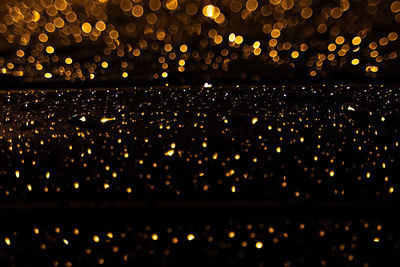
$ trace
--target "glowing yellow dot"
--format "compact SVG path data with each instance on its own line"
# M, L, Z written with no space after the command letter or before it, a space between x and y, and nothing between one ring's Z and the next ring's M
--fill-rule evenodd
M228 233L228 235L230 238L234 238L235 236L235 232L231 231Z
M69 243L67 239L63 239L64 244L68 245Z
M297 51L293 51L291 55L293 59L294 58L295 59L299 57L299 52Z
M23 57L25 55L24 51L20 50L19 49L16 53L18 57Z
M17 171L15 171L15 174L16 178L20 178L20 173L17 169Z
M193 234L190 234L187 236L187 240L191 241L195 239L195 236Z
M236 192L236 187L234 186L231 187L231 192L234 193Z
M123 72L122 75L123 78L127 78L128 77L128 73L127 72Z
M166 152L165 153L166 156L172 156L174 154L174 150L172 149Z
M235 37L235 43L240 44L242 43L244 39L243 38L243 37L239 35Z
M218 17L220 13L220 9L218 7L211 5L206 5L203 9L203 15L210 18L214 18Z
M279 37L281 33L279 29L273 29L271 32L271 37L276 38L278 38Z
M263 247L263 243L261 242L257 242L256 244L256 248L259 249L261 249Z
M47 48L46 46L46 52L50 54L54 53L55 50L54 49L52 46L48 46Z
M343 36L338 36L335 40L336 44L340 45L344 43L345 39Z
M93 236L93 241L97 243L100 241L100 238L96 235Z
M79 188L79 183L77 182L74 183L74 188L77 189Z
M334 171L332 169L329 174L332 178L334 175Z
M359 63L359 59L353 59L351 62L352 65L358 65Z
M353 38L352 43L354 45L359 45L361 42L361 38L358 36L357 36Z
M280 153L281 152L281 148L279 147L277 147L276 150L277 153Z
M11 243L10 239L7 237L5 239L5 243L8 245L12 244Z
M377 237L375 237L373 241L377 243L381 240Z
M163 78L165 78L169 75L168 74L167 72L163 72L162 75Z
M108 68L108 63L104 61L104 63L103 61L101 65L102 67L103 68Z
M258 122L258 118L256 117L255 116L252 120L252 124L256 124Z
M68 58L65 59L65 63L68 64L72 64L73 60L72 59L68 57Z
M86 33L90 33L92 29L92 27L90 23L86 22L82 24L82 28L81 26L83 32Z
M153 238L151 239L155 241L158 240L158 235L156 234L152 234L151 238Z
M188 48L187 45L183 44L180 46L180 51L183 53L187 52Z

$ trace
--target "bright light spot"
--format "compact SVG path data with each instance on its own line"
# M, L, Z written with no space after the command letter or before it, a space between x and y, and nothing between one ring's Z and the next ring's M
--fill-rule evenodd
M174 150L172 149L166 152L165 153L166 156L172 156L174 154Z

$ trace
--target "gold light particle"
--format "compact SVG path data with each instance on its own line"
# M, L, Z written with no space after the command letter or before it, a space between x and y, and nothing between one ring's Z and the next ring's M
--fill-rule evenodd
M344 43L345 39L343 36L338 36L335 40L336 44L340 45Z
M20 173L17 169L17 171L15 171L15 174L16 178L20 178Z
M278 29L273 29L271 32L271 37L276 38L278 38L281 34L280 30Z
M359 59L353 59L351 62L352 65L358 65L359 63Z
M174 154L174 150L172 149L171 149L166 152L165 153L166 156L172 156Z
M235 232L231 231L228 233L228 235L230 238L234 238L235 236Z
M258 118L256 117L255 116L252 120L252 124L256 124L258 122Z
M68 245L69 243L67 239L63 239L64 244Z
M352 43L354 45L359 45L361 42L361 38L358 36L357 36L353 38Z
M231 192L234 193L236 192L236 187L234 186L231 187Z
M376 243L377 243L381 240L377 237L376 237L372 240Z
M74 188L77 189L79 188L79 183L77 182L74 183Z
M295 59L299 57L299 52L297 51L293 51L291 55L293 59L294 58Z
M329 173L329 174L332 178L334 175L334 171L332 169Z
M144 10L142 6L140 5L135 5L132 9L132 13L134 17L141 17L143 14Z
M277 147L276 150L277 153L280 153L281 152L281 148L279 147Z
M261 249L263 247L263 243L261 242L257 242L256 244L256 248L259 249Z
M167 0L165 6L166 4L167 9L172 11L173 10L177 9L178 5L178 1L176 0Z
M5 243L9 246L11 243L10 239L7 237L5 239Z
M65 59L65 63L69 65L70 64L72 64L73 60L72 59L68 57L68 58Z
M203 15L210 18L215 18L219 16L220 14L220 9L218 7L211 5L206 5L203 9Z
M65 1L67 0L55 0L54 3L54 7L58 10L62 11L66 9L68 5L69 4Z
M48 79L51 78L52 78L52 74L50 73L45 73L44 77Z
M108 68L108 63L104 61L104 63L103 61L101 65L102 67L103 68Z
M195 239L195 236L193 234L190 234L187 236L187 240L191 241Z
M25 55L24 51L20 50L19 49L16 53L18 57L23 57Z
M151 239L155 241L158 240L158 235L156 234L152 234L151 238L153 238Z
M183 44L180 46L180 51L183 53L187 52L188 48L187 45Z
M102 21L98 21L97 23L96 21L95 28L100 31L104 31L106 28L106 24Z
M84 23L83 23L81 27L83 32L86 33L90 33L92 31L92 27L90 23L86 22Z
M100 239L99 236L95 235L93 237L93 241L97 243L101 240Z
M41 42L47 42L48 40L48 36L44 33L40 33L38 37Z

